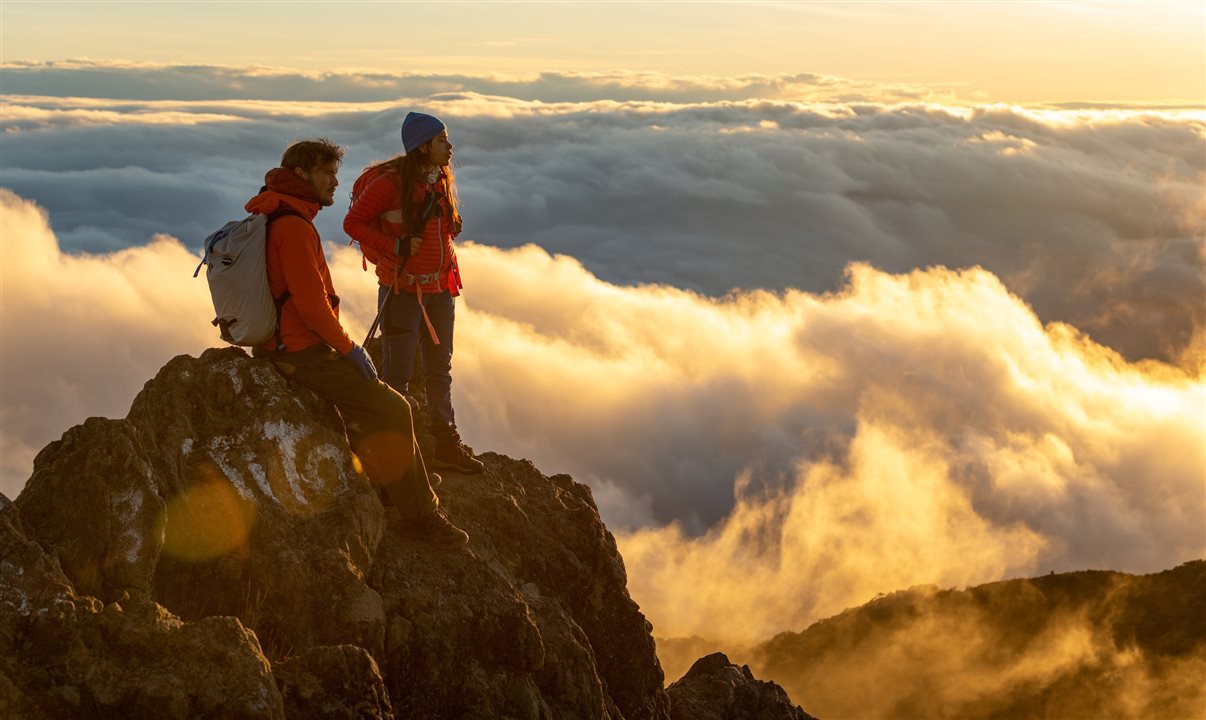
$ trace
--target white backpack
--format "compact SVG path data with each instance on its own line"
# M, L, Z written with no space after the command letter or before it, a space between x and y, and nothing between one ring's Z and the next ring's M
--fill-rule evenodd
M220 329L221 339L234 345L253 347L262 345L275 336L277 349L282 347L279 331L279 312L291 294L287 291L279 298L272 297L267 277L266 264L267 230L271 221L284 215L302 215L291 209L282 209L270 215L256 214L242 220L230 221L204 240L203 259L194 272L195 279L204 265L215 313L212 324Z

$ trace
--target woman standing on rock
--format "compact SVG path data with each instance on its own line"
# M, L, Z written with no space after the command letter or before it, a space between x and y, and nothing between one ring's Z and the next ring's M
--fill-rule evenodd
M352 203L344 222L345 232L360 244L365 257L376 265L383 336L381 379L406 396L417 347L423 354L424 378L436 448L430 464L435 468L470 473L480 472L485 468L464 445L457 431L451 397L451 375L456 297L462 287L453 241L462 227L451 160L453 148L445 124L434 116L410 111L402 122L401 133L404 154L368 167L353 187Z

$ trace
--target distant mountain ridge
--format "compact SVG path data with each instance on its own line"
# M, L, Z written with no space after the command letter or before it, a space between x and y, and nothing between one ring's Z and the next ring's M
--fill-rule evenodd
M730 651L763 678L776 682L818 716L829 718L958 718L962 719L1017 718L1097 719L1116 718L1187 720L1206 717L1206 560L1195 560L1163 572L1139 576L1107 571L1084 571L997 582L955 591L926 586L895 592L816 623L801 632L785 632L762 644ZM690 658L717 646L703 638L657 640L663 657Z

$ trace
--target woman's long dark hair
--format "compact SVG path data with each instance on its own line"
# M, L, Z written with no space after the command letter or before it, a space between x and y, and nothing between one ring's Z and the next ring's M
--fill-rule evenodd
M419 211L414 207L414 190L416 182L427 182L426 170L432 166L427 162L430 152L431 140L407 154L401 154L389 159L370 165L366 170L380 169L397 173L400 205L403 220L408 225L414 221ZM461 219L453 169L449 164L441 169L446 176L443 191L448 200L452 213L452 227L460 227ZM406 233L421 233L423 229L406 227Z

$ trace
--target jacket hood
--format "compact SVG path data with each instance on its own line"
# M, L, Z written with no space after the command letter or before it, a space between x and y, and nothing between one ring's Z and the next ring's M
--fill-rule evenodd
M311 185L289 170L279 166L267 172L265 176L265 185L258 194L245 204L245 210L250 213L259 214L271 214L283 205L287 205L304 214L308 219L313 220L321 208L319 198Z

